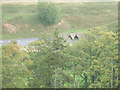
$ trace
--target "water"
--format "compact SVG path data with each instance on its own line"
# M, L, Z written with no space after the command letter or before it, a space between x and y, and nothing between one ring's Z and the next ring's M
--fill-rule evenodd
M35 38L29 38L27 39L15 39L13 40L17 41L18 46L28 46L28 44L34 41L39 40L41 39ZM71 44L71 45L79 40L81 35L77 34L79 35L79 39L69 39L68 36L70 34L65 34L63 35L59 35L62 37L70 44ZM2 46L3 45L11 42L11 40L0 40L0 46ZM71 34L72 34L71 32L70 35ZM74 34L75 33L73 33L73 34ZM49 37L49 39L50 39L50 38ZM52 39L52 38L51 37L51 39Z
M18 46L28 46L28 44L34 41L39 40L38 38L30 38L26 39L15 39L13 40L17 41ZM0 46L7 44L11 42L11 40L0 40Z

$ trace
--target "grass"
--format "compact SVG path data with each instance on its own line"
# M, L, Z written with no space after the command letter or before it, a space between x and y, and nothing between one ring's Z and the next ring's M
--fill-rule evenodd
M108 27L108 29L112 30L116 30L118 13L117 14L118 10L117 3L113 2L98 2L86 2L82 3L57 3L58 6L61 10L63 23L59 26L58 25L58 29L61 35L62 34L76 32L85 32L89 29L92 28L99 26L104 26ZM19 27L16 33L15 34L11 34L7 32L6 33L3 27L2 34L2 38L3 40L7 39L26 38L41 37L44 35L49 36L53 35L55 25L48 26L48 27L41 25L38 19L37 18L37 5L35 4L26 5L20 4L3 4L3 13L2 17L3 21L3 24L7 23L19 26ZM26 29L25 24L27 24L29 25ZM31 29L33 29L36 31L32 32L31 33Z
M107 27L109 29L107 30L116 31L118 30L117 24L118 26L118 22L116 21L103 25L98 26L101 27ZM60 33L62 34L67 33L71 33L82 32L86 32L91 29L94 29L96 27L90 27L92 28L80 29L74 29L66 32Z

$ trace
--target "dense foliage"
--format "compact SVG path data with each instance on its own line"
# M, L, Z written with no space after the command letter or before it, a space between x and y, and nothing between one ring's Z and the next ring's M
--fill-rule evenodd
M19 50L17 45L15 44L11 44L3 46L3 87L15 87L46 88L98 88L114 88L118 87L119 82L118 73L118 37L117 33L110 31L108 31L104 28L96 28L93 30L91 30L85 33L83 38L82 38L71 46L61 37L59 36L57 32L55 33L53 38L45 39L40 41L36 41L31 43L28 48L29 53L24 52L24 54ZM22 60L21 56L25 56L27 58L24 60Z
M86 34L85 35L84 39L81 40L71 47L68 51L70 54L70 55L74 56L78 58L80 58L81 61L77 63L76 67L78 66L82 67L80 68L75 69L80 71L79 74L76 74L76 78L81 78L81 81L80 79L79 83L84 83L82 87L97 88L103 88L101 87L107 88L111 87L111 88L115 87L113 88L117 87L118 83L118 35L116 33L107 31L107 30L101 28L97 28L97 29L91 31ZM80 84L79 85L77 81L77 86L78 88Z
M2 47L2 87L5 88L20 88L22 87L27 88L28 86L28 80L31 74L32 73L28 70L28 66L31 65L28 63L31 63L29 56L27 53L23 52L20 51L18 46L14 43L9 43L11 44L5 45Z
M47 2L39 2L38 5L38 17L41 23L46 26L53 24L54 24L60 20L60 11L58 7L53 3L49 2L45 3Z

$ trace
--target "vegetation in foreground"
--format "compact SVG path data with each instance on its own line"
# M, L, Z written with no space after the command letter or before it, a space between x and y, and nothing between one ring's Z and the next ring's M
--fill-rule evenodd
M21 51L19 50L20 46L19 48L16 43L12 43L3 46L2 50L3 56L2 69L2 82L3 88L117 88L119 83L118 74L118 38L117 33L110 31L105 30L107 29L101 28L95 28L95 29L88 31L81 40L77 42L71 46L68 45L62 37L59 37L57 31L55 34L53 39L51 40L45 39L45 37L43 41L36 41L30 44L28 48L27 48L29 52ZM30 51L33 50L35 51Z

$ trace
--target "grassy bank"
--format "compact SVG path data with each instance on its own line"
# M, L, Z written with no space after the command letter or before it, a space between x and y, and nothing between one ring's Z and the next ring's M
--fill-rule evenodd
M37 5L35 4L30 4L26 5L20 4L3 4L3 13L2 17L3 21L3 24L13 24L13 25L18 27L17 32L14 34L10 34L10 33L5 31L3 27L2 32L2 39L10 39L21 38L25 38L40 37L44 35L49 36L51 36L54 31L54 26L56 26L61 34L75 32L84 32L91 28L99 26L107 26L110 30L114 30L117 29L117 16L118 16L117 12L118 12L117 8L117 3L113 2L115 3L109 2L111 3L103 3L86 2L82 3L57 3L58 6L61 10L62 16L62 20L63 22L58 27L57 24L53 25L47 27L42 25L41 24L38 19L36 14L37 12ZM33 30L35 31L32 31Z

